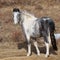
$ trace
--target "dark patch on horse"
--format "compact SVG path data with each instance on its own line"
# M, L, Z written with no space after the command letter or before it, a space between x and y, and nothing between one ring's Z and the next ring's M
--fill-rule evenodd
M21 11L17 8L15 8L14 7L13 12L19 12Z
M54 50L58 50L57 45L56 45L56 39L55 40L54 31L55 31L55 25L53 21L50 17L49 20L46 20L46 23L48 23L46 26L48 28L49 27L49 30L50 30L51 43L52 43L52 46ZM42 17L46 19L47 17ZM45 26L45 25L44 26Z

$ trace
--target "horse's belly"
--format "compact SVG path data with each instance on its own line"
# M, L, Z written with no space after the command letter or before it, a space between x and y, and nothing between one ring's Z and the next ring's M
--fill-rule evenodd
M41 35L38 33L32 32L31 37L39 37Z

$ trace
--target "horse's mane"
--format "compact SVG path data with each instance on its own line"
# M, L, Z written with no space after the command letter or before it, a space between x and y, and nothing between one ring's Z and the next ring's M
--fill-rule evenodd
M33 14L29 13L25 10L23 11L22 12L22 13L30 17L35 17Z

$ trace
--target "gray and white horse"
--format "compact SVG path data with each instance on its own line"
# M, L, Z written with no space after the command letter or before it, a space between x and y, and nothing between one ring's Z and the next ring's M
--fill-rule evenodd
M31 39L35 39L34 40L33 42L35 47L37 51L37 55L40 55L40 53L36 39L36 38L41 37L43 37L45 42L46 48L46 57L50 56L49 55L49 51L50 45L52 42L53 49L56 50L57 50L56 41L54 36L55 26L55 25L52 19L48 17L37 18L33 15L25 11L22 11L17 8L14 8L13 11L14 20L14 24L17 24L19 22L20 23L22 27L27 40L28 46L28 51L27 56L30 56L31 54Z

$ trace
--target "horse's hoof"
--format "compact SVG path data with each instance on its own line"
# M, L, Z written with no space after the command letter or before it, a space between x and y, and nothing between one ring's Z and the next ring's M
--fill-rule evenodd
M39 56L40 56L40 53L36 54Z
M46 58L50 56L46 54L45 56Z
M32 54L27 54L27 56L30 56Z

